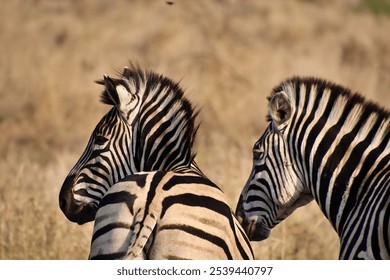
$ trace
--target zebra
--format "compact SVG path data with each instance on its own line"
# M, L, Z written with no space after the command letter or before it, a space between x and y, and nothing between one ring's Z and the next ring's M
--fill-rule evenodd
M236 215L251 241L260 241L269 237L272 228L281 222L296 209L307 204L314 199L339 236L340 242L339 259L390 259L390 253L390 122L389 111L365 99L358 93L352 93L349 89L326 80L312 77L293 77L276 86L268 99L268 127L253 148L253 167L248 180L240 196L236 210Z
M97 82L105 86L101 99L102 103L113 106L96 126L82 155L65 179L59 194L59 206L69 220L81 224L95 220L94 231L91 243L90 259L108 258L115 259L123 258L132 259L157 258L224 259L254 259L249 240L230 207L221 189L209 180L197 166L192 148L198 126L194 123L198 114L178 84L168 78L150 71L141 70L138 66L125 67L118 80L107 76ZM173 253L169 250L173 248L181 248Z

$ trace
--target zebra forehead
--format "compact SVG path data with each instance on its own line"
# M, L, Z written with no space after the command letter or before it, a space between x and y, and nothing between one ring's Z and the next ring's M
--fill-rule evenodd
M109 130L113 129L114 124L118 122L120 119L118 112L118 111L114 106L109 112L108 111L99 122L95 128L94 132L95 134L98 133L107 132L105 131Z

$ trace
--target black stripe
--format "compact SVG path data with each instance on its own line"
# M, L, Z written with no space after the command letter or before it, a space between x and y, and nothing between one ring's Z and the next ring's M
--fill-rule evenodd
M96 185L96 186L101 188L104 189L104 192L103 192L95 187L87 186L92 190L98 192L103 196L104 194L107 190L106 186L104 185L100 182L93 179L86 174L84 173L77 178L76 184L83 183L85 183L89 185ZM77 193L81 195L82 194L78 192L84 189L80 189L74 192Z
M118 222L119 223L111 223L101 228L95 232L94 233L92 237L91 244L95 241L94 240L103 235L114 229L119 228L130 229L131 227L131 225L130 224Z
M188 133L185 129L179 133L175 139L173 139L177 129L176 128L166 133L165 132L163 137L160 141L158 145L148 159L147 166L154 167L153 169L159 169L164 161L165 159L165 164L172 166L184 161L186 157L191 154L191 150L192 144L190 140L186 135ZM154 134L152 139L147 140L153 143L157 140L153 137L157 136ZM178 144L176 143L180 143L179 147L174 147ZM160 154L158 159L157 160L158 154ZM170 142L167 146L167 144L170 140ZM179 126L180 124L176 125Z
M310 167L310 157L313 152L312 148L315 141L318 135L314 135L310 130L308 135L307 140L305 144L304 158L304 162L306 165L306 170L312 170L317 167L311 168ZM308 126L314 121L315 121L315 114L321 100L321 96L322 95L318 94L315 97L314 104L312 108L310 108L311 110L302 130L302 137L307 131ZM312 178L311 176L311 184L314 188L315 184L315 175L314 173ZM321 203L320 197L317 196L317 192L314 192L313 195L317 201ZM297 143L303 143L303 141L299 142Z
M384 150L389 140L388 136L384 140L378 147L374 149L367 155L365 160L361 168L361 170L355 179L356 182L363 182L364 178L368 176L366 180L368 186L362 186L351 189L349 195L347 202L344 208L344 213L342 216L340 221L341 229L340 233L342 234L344 230L342 225L346 224L350 213L355 206L357 202L361 200L363 195L366 193L361 190L367 190L369 185L372 185L373 177L377 174L372 172L368 173L373 166L380 155ZM360 197L357 196L360 192ZM388 157L387 162L390 161Z
M143 126L143 134L148 136L144 139L147 139L151 136L156 139L160 137L165 134L166 130L171 126L173 118L174 120L178 116L172 115L168 121L162 122L163 118L168 115L169 111L177 101L176 99L171 99L169 103L165 107L161 107L163 102L165 102L166 97L164 97L149 111L153 111L151 112L157 111L158 113ZM152 147L155 141L145 141L146 147L146 151L144 155L146 159L150 156L150 152L153 152ZM155 127L157 127L157 130L151 134L150 131ZM174 133L175 131L170 132Z
M96 162L92 164L90 163L86 164L83 168L87 169L91 169L94 168L99 169L104 171L104 173L108 174L110 173L108 168L103 164L100 162Z
M122 252L120 253L102 254L97 255L90 258L90 260L115 260L120 259L126 256L126 252Z
M86 189L80 189L76 191L73 192L76 194L84 197L88 197L93 199L99 201L103 195L101 191L94 188L90 188L90 189L95 191L101 194L102 195L98 197L98 196L88 193Z
M133 175L129 175L123 178L120 182L136 182L138 186L143 188L146 184L146 179L148 175L146 174L131 174Z
M199 176L193 176L187 175L181 176L175 175L170 178L168 182L166 182L162 188L163 190L167 191L174 187L175 186L181 184L197 184L204 185L219 189L219 187L213 183L213 182L206 178Z
M366 251L368 233L369 233L370 228L368 225L369 221L366 219L373 218L370 213L370 206L376 201L372 199L372 187L369 192L364 193L363 198L359 199L360 203L360 207L355 210L354 213L350 213L350 218L347 222L350 226L348 230L345 227L343 237L346 237L341 240L341 245L340 254L343 253L344 254L343 258L346 259L357 258L357 255L352 255L352 250L354 249L358 252L362 251ZM358 241L363 234L362 241L358 242Z
M147 146L146 151L144 156L146 161L145 166L149 166L149 170L154 164L154 169L159 169L160 166L162 166L162 162L165 158L164 155L171 153L176 153L176 151L172 149L174 147L171 142L170 146L165 147L166 143L175 135L175 130L166 131L170 125L170 121L159 124L160 125L157 130L151 135L147 139ZM162 151L164 151L158 162L156 162L158 154ZM159 145L153 150L151 150L156 141L159 141ZM173 141L173 144L176 145L176 141Z
M162 219L169 207L175 204L182 204L187 206L198 207L202 207L218 213L223 216L228 217L231 215L231 211L229 207L225 203L210 197L206 196L201 196L189 193L182 194L173 196L169 196L164 199L162 203L162 211L160 215L160 219Z
M338 208L342 200L342 197L345 192L347 185L347 183L350 179L353 173L359 164L361 160L363 154L368 147L371 143L373 137L379 126L379 122L377 122L371 129L367 136L365 140L357 144L353 149L348 159L337 176L333 188L331 198L331 202L332 206L330 210L330 215L329 219L335 223L337 214L340 210ZM362 181L354 180L353 184L349 189L361 189ZM356 127L360 127L362 126L359 122ZM346 211L346 208L344 207L343 211ZM355 138L354 134L352 137ZM337 231L340 232L340 230Z
M390 228L390 206L388 203L386 208L383 220L383 232L377 233L382 235L384 239L385 247L385 252L387 252L389 256L390 254L390 240L389 236L390 234L389 232ZM390 197L390 188L388 188L385 197Z
M127 165L130 170L131 168L131 161L129 155L131 155L130 148L131 150L131 140L129 139L129 135L131 135L131 132L129 131L129 127L125 125L123 125L122 128L124 131L122 134L122 138L124 138L125 139L121 139L121 151L124 156L125 154L123 161L124 159L126 165Z
M296 131L294 135L292 132L292 135L293 139L297 139L297 143L303 143L303 138L306 132L306 129L303 123L303 120L306 114L305 113L301 113L296 123L293 123L290 125L294 125ZM301 96L299 97L304 98L304 101L303 108L308 108L310 87L307 85L306 84L306 89L305 96ZM303 154L300 149L296 154L297 154L297 162L304 162L303 159ZM298 129L301 125L303 126L301 130L301 134L298 135Z
M227 258L227 259L232 260L233 258L225 241L220 237L213 235L210 234L204 231L197 228L192 227L192 226L180 224L171 224L173 225L168 225L160 227L159 229L160 231L165 230L180 230L200 238L208 241L213 244L214 244L223 249Z
M127 206L131 214L134 215L134 208L133 210L134 201L136 200L137 196L128 192L124 191L119 191L121 192L109 193L104 196L99 204L99 208L101 208L107 205L110 205L120 203L125 203Z
M235 225L233 219L233 215L231 211L230 207L223 202L217 200L206 196L199 196L192 194L187 193L175 196L171 196L164 199L162 204L163 206L162 212L160 216L161 220L171 205L176 204L181 204L189 206L206 208L213 211L218 213L228 218L230 226L234 234L236 243L240 252L244 259L249 259L249 256L245 252L242 246L239 241L235 231L234 232ZM227 246L223 251L229 250ZM220 247L223 245L218 243ZM230 251L228 254L231 257ZM170 189L171 185L167 188ZM201 177L195 177L198 178L203 178Z
M324 209L326 202L329 188L332 188L335 193L335 201L331 203L336 208L340 205L341 197L345 190L346 186L345 180L348 178L343 177L339 177L339 174L337 174L337 178L332 187L329 181L332 176L332 174L338 167L346 152L355 138L357 133L361 127L361 123L358 123L352 130L352 131L344 135L340 140L332 154L328 158L326 163L323 169L325 171L321 177L320 184L315 186L320 192L319 194L320 196L317 201L319 201L322 209ZM318 169L316 166L312 171L313 177ZM335 220L328 217L334 226ZM344 182L341 181L343 178ZM315 184L315 181L312 182ZM331 213L334 215L334 212Z
M102 187L106 192L109 189L104 184L96 180L99 178L105 181L107 185L110 185L110 181L108 177L101 173L100 170L96 170L93 168L89 168L89 172L97 178L95 179L94 177L93 179L88 176L89 175L83 174L84 179L85 177L87 183L88 183L88 179L86 179L87 178L88 178L93 181L92 182L92 183Z
M241 226L237 226L238 229L248 249L249 247L250 251L250 256L247 255L241 244L237 238L237 235L235 235L236 239L236 243L238 246L240 253L244 260L245 259L254 259L254 254L249 240L245 232Z
M390 220L388 215L386 221L386 213L382 219L379 215L382 209L386 209L385 211L390 209L389 204L390 188L381 188L378 194L376 194L377 200L372 202L373 204L373 211L376 211L372 215L375 220L373 225L371 229L373 232L371 239L371 245L374 256L374 259L380 259L382 258L380 254L381 250L381 245L379 239L381 235L385 243L385 247L383 251L386 251L386 241L389 242L389 232L387 232L386 223ZM379 231L380 225L383 225L383 232ZM390 253L388 250L387 253ZM385 208L387 205L387 209Z
M157 99L161 94L163 88L162 84L155 84L151 87L146 86L142 101L142 107L140 113L140 117L141 115L145 121L153 112L153 110L151 110L155 104L155 103ZM151 90L154 90L153 94L150 99L146 104L146 99L150 96ZM147 82L149 86L150 84L150 80L148 80ZM159 86L158 90L157 86Z
M142 131L143 135L147 136L151 130L155 125L157 123L162 119L162 117L166 115L166 112L157 109L161 109L161 104L166 101L167 95L163 96L158 101L157 98L161 92L162 88L161 87L149 103L144 105L143 109L147 107L148 106L152 106L146 110L148 111L146 111L142 112L142 120L141 118ZM146 122L151 114L156 113L157 111L157 114L153 117L146 123ZM172 102L173 103L177 101L174 97L170 102L168 106L172 106Z

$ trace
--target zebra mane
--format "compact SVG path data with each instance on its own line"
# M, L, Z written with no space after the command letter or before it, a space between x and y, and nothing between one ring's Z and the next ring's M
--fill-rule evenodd
M179 84L164 76L151 71L147 71L142 69L137 65L131 63L129 68L125 67L123 72L117 72L119 79L112 79L115 84L119 84L125 87L131 93L139 95L141 100L140 111L138 118L140 121L145 113L144 107L149 106L149 100L153 100L160 97L162 100L166 100L175 105L164 107L162 111L165 119L169 119L173 123L174 120L180 117L182 121L181 125L175 128L186 132L183 141L187 141L190 151L192 148L199 125L196 125L196 118L199 112L185 96L184 91L179 85ZM103 104L111 105L115 106L116 100L113 101L105 89L101 94L100 99ZM194 159L196 154L191 151L191 161ZM99 80L95 82L104 85L104 80Z
M356 92L354 94L350 89L323 79L312 77L301 77L295 76L281 83L273 89L271 95L266 99L270 100L275 94L279 92L293 89L292 92L293 97L299 98L300 91L300 87L305 84L306 91L306 95L313 94L312 87L314 86L318 89L314 92L319 95L322 95L326 89L331 91L331 97L333 100L341 96L345 97L348 101L351 106L361 106L365 114L369 115L373 113L377 114L379 118L384 119L390 119L390 111L386 109L371 101L366 100L361 94ZM267 115L267 121L270 121L271 119L269 115Z

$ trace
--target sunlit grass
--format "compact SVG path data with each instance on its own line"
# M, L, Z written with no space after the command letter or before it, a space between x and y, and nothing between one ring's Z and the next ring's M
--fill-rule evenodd
M390 20L361 13L346 13L341 6L313 5L300 1L178 1L173 5L166 5L164 1L98 1L30 1L17 0L2 2L0 12L0 123L0 259L87 259L92 225L79 226L68 221L58 208L58 193L66 175L81 154L95 125L109 108L98 101L102 87L93 83L105 73L112 75L131 60L180 82L191 101L201 109L198 119L201 123L196 142L197 158L202 171L224 190L233 209L250 172L252 147L266 125L267 95L281 81L293 75L314 75L329 79L360 91L373 100L390 107L388 95L390 63L390 43L386 32L390 29ZM266 241L253 244L258 259L336 259L338 254L338 238L314 202L298 211L273 230L271 237Z

